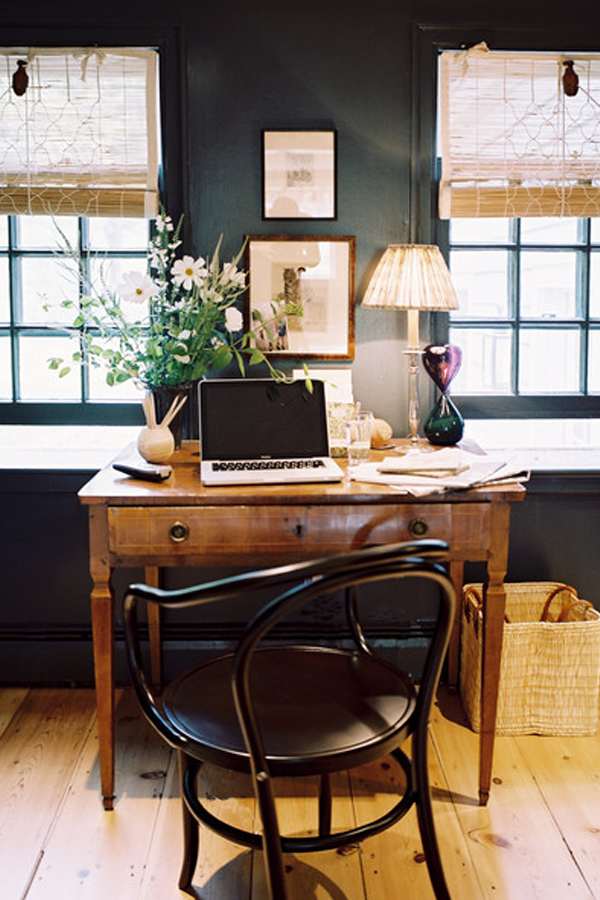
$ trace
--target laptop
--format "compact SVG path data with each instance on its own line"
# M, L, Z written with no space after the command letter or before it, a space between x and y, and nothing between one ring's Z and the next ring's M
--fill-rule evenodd
M320 482L342 481L343 471L330 456L327 414L323 381L311 380L312 391L304 379L282 384L270 379L213 379L201 381L199 385L199 409L201 460L200 474L202 483L208 486Z

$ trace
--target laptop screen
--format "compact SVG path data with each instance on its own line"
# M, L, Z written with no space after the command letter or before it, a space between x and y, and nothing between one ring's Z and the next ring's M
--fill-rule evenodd
M199 384L200 439L202 460L234 460L270 458L293 458L329 455L329 446L323 381L313 380L311 393L303 380L280 384L270 379L208 379Z

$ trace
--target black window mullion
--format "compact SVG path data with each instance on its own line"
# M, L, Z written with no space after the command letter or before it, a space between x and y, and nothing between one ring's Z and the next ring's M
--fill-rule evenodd
M590 278L591 256L591 219L587 219L579 221L580 233L583 247L578 254L577 277L577 311L582 323L579 325L580 339L580 390L583 395L587 396L589 392L589 367L588 363L589 351L590 316Z
M19 331L18 324L22 319L22 311L23 307L22 294L21 265L16 251L19 243L19 228L17 216L8 215L8 259L9 281L10 330L11 358L12 396L14 402L18 402L20 398L20 366Z
M79 217L78 222L78 234L79 258L86 274L79 277L79 291L78 304L81 308L81 302L84 291L84 283L90 283L89 227L87 219ZM84 344L82 338L82 333L80 330L79 343L79 349L81 354L80 377L81 394L82 402L85 403L90 401L90 391L89 368L87 364L87 359L84 350Z
M512 363L511 380L512 392L515 396L519 396L520 357L521 307L521 226L520 219L512 219L509 228L509 235L511 246L509 250L509 275L508 279L509 301L509 310L512 338Z

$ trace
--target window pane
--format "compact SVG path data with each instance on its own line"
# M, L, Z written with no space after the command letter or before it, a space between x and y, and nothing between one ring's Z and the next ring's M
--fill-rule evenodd
M8 259L3 256L0 260L0 323L7 324L10 322L10 306L9 289L8 266Z
M147 219L122 218L105 218L93 218L89 220L89 244L91 250L146 250L149 238L149 228Z
M523 317L551 319L560 318L572 318L576 316L576 254L572 252L532 252L522 252L521 259L521 313Z
M463 218L451 220L450 229L450 239L452 243L475 244L496 244L507 243L509 239L509 228L510 220L505 218Z
M23 307L19 321L25 324L48 324L53 323L70 324L75 317L75 311L71 309L64 310L59 306L65 298L78 302L78 283L76 262L69 260L59 260L52 258L21 258L21 265L23 296ZM42 308L49 303L51 308L47 311Z
M500 394L509 393L511 389L511 333L509 328L489 329L477 329L454 327L450 329L450 341L462 348L462 362L461 367L451 386L451 393L478 394Z
M519 386L520 392L529 394L566 393L579 392L580 349L580 338L579 331L574 329L522 329L520 336L520 355Z
M4 400L12 400L12 385L11 362L11 355L10 340L8 336L0 336L0 399Z
M508 314L508 290L507 285L508 257L506 251L498 250L474 251L463 251L457 250L450 253L450 268L459 303L458 317L495 318L505 318Z
M50 249L54 250L64 247L64 241L60 233L62 231L72 247L76 249L78 245L78 221L76 217L55 217L34 215L36 216L22 216L18 217L19 235L19 246L23 249Z
M118 402L129 400L135 400L141 403L142 397L142 393L133 380L131 380L110 387L106 382L106 378L107 370L102 366L97 366L89 365L89 394L92 401L104 400ZM102 347L109 347L112 342L98 339L95 343Z
M588 379L589 389L590 393L600 393L600 330L596 329L590 331L589 338L589 357L588 364L589 368Z
M53 357L61 357L68 360L77 348L77 339L67 337L21 336L19 340L19 364L21 399L26 400L79 400L81 395L79 366L73 364L69 374L61 379L56 372L49 369L48 360Z
M600 318L600 252L592 252L590 255L590 316L593 318Z
M572 244L578 242L578 224L580 220L573 218L538 218L522 218L521 223L521 243L550 244Z
M591 241L596 244L600 244L600 218L590 219L591 229Z
M4 215L0 217L0 249L6 249L8 245L8 216Z

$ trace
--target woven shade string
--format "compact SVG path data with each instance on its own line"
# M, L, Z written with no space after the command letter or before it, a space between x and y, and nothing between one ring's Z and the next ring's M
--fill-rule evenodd
M153 216L158 210L157 52L153 50L134 50L115 48L32 48L24 53L20 50L3 51L10 79L19 59L27 59L29 83L22 97L9 90L0 97L0 116L3 126L0 136L0 213L105 216Z
M600 103L600 54L528 53L489 51L483 43L467 51L442 53L440 104L442 175L440 190L440 213L442 217L472 216L600 216L600 118L597 111ZM565 94L562 78L567 60L573 62L573 72L583 87L569 96Z

